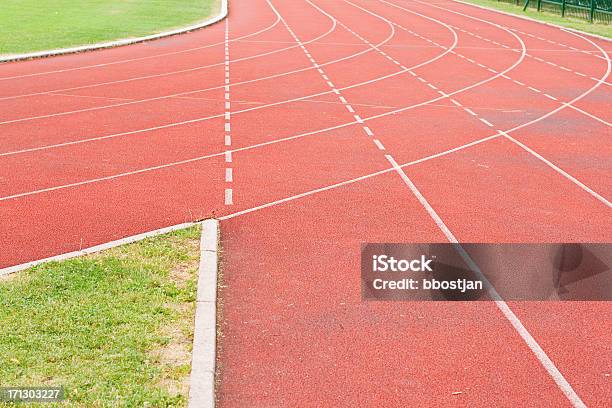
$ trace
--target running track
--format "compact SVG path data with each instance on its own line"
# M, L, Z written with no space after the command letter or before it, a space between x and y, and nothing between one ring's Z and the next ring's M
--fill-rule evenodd
M359 242L551 242L566 241L609 242L612 237L610 203L612 191L610 138L611 134L610 43L450 1L356 0L231 0L229 20L193 33L127 47L0 66L0 269L157 229L213 216L221 218L224 278L219 404L226 407L343 406L609 406L612 399L611 306L606 302L540 303L364 303L360 301Z

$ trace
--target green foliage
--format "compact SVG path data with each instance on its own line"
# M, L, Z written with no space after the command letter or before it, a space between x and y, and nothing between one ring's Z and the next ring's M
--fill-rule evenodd
M0 281L0 362L0 386L65 386L69 403L79 406L153 406L157 407L186 406L187 395L169 392L162 384L172 379L189 377L190 365L166 365L154 353L172 343L166 328L174 327L191 340L199 253L199 228L191 228L117 248L98 254L61 262L45 264Z
M193 23L204 19L218 10L219 0L41 0L2 0L0 8L0 55L5 54L44 50L89 44L123 38L142 36Z

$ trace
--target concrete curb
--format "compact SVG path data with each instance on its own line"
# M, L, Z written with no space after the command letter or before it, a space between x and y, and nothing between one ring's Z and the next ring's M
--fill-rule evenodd
M219 14L204 21L185 27L156 34L140 37L124 39L113 41L83 46L44 51L28 53L0 56L0 63L11 62L62 55L116 47L154 40L175 35L184 33L205 27L215 23L225 18L228 13L228 0L221 0L221 8Z
M190 380L189 403L188 408L213 408L215 404L215 372L216 350L216 310L217 276L219 257L218 245L219 235L219 221L214 219L202 221L202 232L200 246L200 264L197 290L194 337L192 356L192 370Z
M525 20L534 22L553 27L566 31L573 32L582 35L593 37L605 41L612 42L612 39L595 34L590 33L575 29L562 26L556 24L538 20L530 17L511 13L500 10L479 5L459 0L452 0L452 1L463 4L486 10L495 12L509 16L519 18Z

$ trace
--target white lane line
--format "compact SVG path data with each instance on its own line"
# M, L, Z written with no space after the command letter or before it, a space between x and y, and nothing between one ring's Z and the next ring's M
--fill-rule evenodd
M532 149L523 143L514 138L507 133L500 131L505 138L513 142L540 160L548 166L578 186L598 200L605 204L607 207L612 208L612 203L604 197L599 194L571 175Z
M497 306L507 319L513 326L529 347L537 358L569 400L576 407L587 407L555 365L508 306L499 296L495 290L489 291L494 297ZM501 28L501 29L514 35L507 29L497 24L466 14L418 0L413 0L420 4L446 11ZM457 241L447 228L441 228L443 232L448 231L447 238L451 241ZM564 108L562 106L537 119L540 120ZM465 260L472 260L464 251L460 251ZM608 64L606 78L610 71L610 60L606 53ZM579 98L584 96L600 84L600 82L588 91L582 94ZM476 271L480 272L476 265ZM521 127L527 126L524 123ZM484 274L480 274L484 279ZM519 39L523 45L524 48L524 43ZM487 285L491 288L493 286Z
M493 127L493 124L492 124L488 121L485 119L481 117L479 117L479 120L485 124L490 127Z
M568 107L584 114L610 127L610 123L581 109L573 105L578 101L593 91L602 84L607 84L605 80L607 79L611 71L611 61L608 54L598 45L586 37L571 31L561 30L567 33L588 42L600 51L605 57L607 64L607 68L605 74L600 78L593 78L598 82L587 90L573 99L569 102L563 102L559 107L548 113L538 118L505 131L509 133L544 119L559 111ZM597 199L607 205L610 202L597 193L572 176L566 177L567 179L573 182L578 186ZM507 28L472 16L446 9L442 7L431 5L431 7L449 11L456 14L464 16L471 19L484 22L498 27L505 31L510 32ZM572 389L572 393L565 395L573 402L576 398L580 401L578 396ZM523 50L525 50L524 44L519 37L513 34L523 45ZM536 92L540 92L536 88L528 87ZM427 3L417 0L417 2L427 5ZM550 167L556 170L552 165ZM561 171L560 174L565 175Z
M506 75L500 75L504 78L522 86L526 87L531 90L535 92L540 93L546 97L552 100L559 102L559 99L553 96L543 92L539 92L536 88L529 87L525 84L519 81L515 80L510 77ZM568 107L587 116L600 122L608 126L612 126L610 123L600 118L577 107L573 105L568 105ZM493 72L497 72L495 69L488 68L489 71ZM461 56L461 54L455 53L456 55Z
M584 77L588 77L587 76L571 69L555 64L555 63L527 53L526 56L527 56L536 60L559 68L566 71L571 72ZM604 51L602 51L606 56L606 57L601 56L596 54L592 54L588 51L579 51L587 54L592 55L598 58L605 60L607 56ZM468 31L464 30L458 27L450 25L454 28L465 33L472 35L474 35ZM494 41L492 42L496 44L500 45L505 48L511 48L504 44L500 44ZM590 79L595 81L599 81L599 78L594 77L590 77ZM612 83L607 82L603 80L603 84L610 86ZM511 28L508 30L515 31L524 34L526 34ZM505 29L509 27L499 26L500 28ZM572 47L568 47L575 50L579 50ZM512 49L512 51L517 51L519 50Z
M374 144L378 147L379 150L384 151L385 149L384 145L377 139L373 139Z
M423 206L440 229L448 238L452 242L457 242L452 233L451 232L415 185L406 174L403 169L398 164L391 155L386 154L385 156L392 166L394 170L398 173L400 177L413 193L418 200Z
M354 109L342 95L335 89L333 84L328 79L325 73L321 73L322 78L326 81L328 85L338 96L339 101L343 104L350 113L354 113L354 117L358 122L361 121L361 117L355 113ZM330 18L334 19L334 21L365 43L380 53L381 51L367 40L333 17L308 0L305 0L321 12L325 14ZM302 44L299 38L289 26L285 20L281 15L281 20L283 24L297 43ZM385 150L383 145L378 139L374 139L373 142L379 150ZM395 29L393 25L382 17L379 17L388 23L393 35L395 35ZM371 130L364 125L364 130L368 136L373 136ZM396 61L389 57L389 59L395 62ZM305 47L303 52L307 52ZM317 64L314 60L312 64ZM275 7L271 4L270 2L271 7ZM347 2L351 4L353 3Z
M226 91L225 95L226 103L224 130L225 130L224 142L226 147L225 156L226 160L225 177L225 183L233 183L233 168L231 164L231 148L232 144L231 121L231 112L229 108L231 106L229 86L230 82L230 64L229 33L229 19L226 19L225 30L225 79ZM233 189L230 187L225 189L225 200L224 198L225 205L233 205ZM228 159L228 153L229 155L229 162Z

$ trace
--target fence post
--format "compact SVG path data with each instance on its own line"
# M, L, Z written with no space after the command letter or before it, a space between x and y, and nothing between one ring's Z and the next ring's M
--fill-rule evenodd
M524 11L526 10L530 2L530 0L526 0L524 5L523 10Z
M594 19L594 18L595 0L590 0L590 10L589 21L592 23Z
M561 16L564 17L565 13L566 4L566 0L562 0L561 11Z

